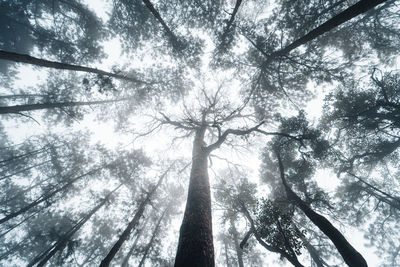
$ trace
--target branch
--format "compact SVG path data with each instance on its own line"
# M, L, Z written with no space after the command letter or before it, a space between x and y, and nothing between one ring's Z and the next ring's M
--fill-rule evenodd
M22 54L0 50L0 59L12 61L20 63L25 63L37 66L65 70L70 70L97 74L112 77L117 79L126 80L140 84L149 84L148 82L142 81L135 78L122 75L114 73L107 72L99 69L88 67L70 64L53 61L46 60L34 57L27 54Z
M230 134L235 135L246 135L251 133L257 130L261 125L265 123L263 120L262 122L255 126L251 128L243 130L239 129L228 129L220 136L216 142L204 148L207 154L208 153L220 147L222 144Z
M177 121L173 121L163 113L161 111L160 113L163 117L165 120L160 122L163 124L169 124L175 126L177 128L192 131L197 129L199 127L191 126L187 126L182 123Z

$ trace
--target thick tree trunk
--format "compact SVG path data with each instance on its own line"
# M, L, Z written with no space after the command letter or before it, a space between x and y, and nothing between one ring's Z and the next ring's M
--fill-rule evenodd
M280 156L278 152L276 154L278 159L282 182L285 188L288 198L292 200L296 206L300 208L309 219L330 239L337 249L341 255L348 266L353 267L367 267L368 265L363 257L347 240L341 233L338 229L331 224L328 219L312 210L290 187L287 183L285 178L283 164Z
M109 266L112 260L123 244L128 238L132 230L135 228L143 214L147 205L151 202L150 201L156 190L161 184L164 178L167 174L169 170L167 170L160 178L157 183L147 194L145 198L140 204L138 209L135 214L133 218L129 223L117 241L111 249L107 255L101 262L99 266L104 267Z
M108 72L94 68L86 67L77 65L69 64L53 61L36 58L26 54L22 54L0 50L0 59L12 61L20 63L25 63L38 66L56 69L77 71L97 74L112 77L117 79L126 80L137 83L141 84L146 83L137 79L118 74Z
M104 206L114 192L118 190L122 185L121 184L111 192L95 207L75 225L66 233L54 244L48 248L48 249L37 256L27 265L28 267L32 266L38 262L37 267L45 266L45 265L54 255L57 252L64 249L67 243L77 231L81 229L81 228L98 210Z
M235 223L232 217L230 219L230 223L231 225L234 242L239 267L244 267L243 258L243 252L239 244L239 235L235 226Z
M124 99L108 100L95 101L85 102L66 102L46 103L30 104L24 105L20 105L10 106L0 107L0 114L20 113L20 112L37 110L46 109L50 109L67 107L80 106L96 105L110 103L125 101L129 99L130 98L122 98Z
M175 267L208 267L215 266L214 259L214 253L212 229L211 201L209 180L207 166L208 152L205 151L203 145L205 126L197 130L193 146L192 165L188 194L185 212L180 231L179 243L175 260Z
M267 56L266 60L263 64L263 68L271 61L276 58L287 54L291 51L304 44L310 41L315 39L325 33L340 25L365 12L388 0L362 0L351 6L345 10L311 31L305 35L296 40L282 49L276 51ZM265 51L259 51L261 52L265 55Z
M138 267L140 267L144 266L144 264L147 258L147 256L150 251L150 250L152 247L155 239L158 234L159 230L161 226L161 223L165 216L169 207L168 205L164 210L157 222L152 234L150 240L146 246L144 251L140 262L139 263Z

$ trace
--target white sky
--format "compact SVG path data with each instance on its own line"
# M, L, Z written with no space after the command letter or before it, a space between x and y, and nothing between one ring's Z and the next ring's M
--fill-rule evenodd
M177 149L171 151L171 137L174 136L174 130L164 128L168 133L163 135L159 132L147 137L134 140L132 135L125 135L117 134L109 122L104 123L96 121L95 114L91 114L78 124L74 125L74 129L80 129L89 128L93 133L93 142L101 142L110 147L114 147L120 144L128 144L134 148L145 148L148 155L159 155L163 153L173 155L186 156L190 160L191 150L191 144L192 140L183 140ZM239 153L235 153L230 150L224 145L217 151L214 154L222 158L227 158L231 161L239 163L243 163L251 170L249 178L253 182L259 183L258 173L260 164L259 153L264 141L257 141L255 145L246 153L243 149ZM361 253L366 259L370 266L375 266L380 260L374 253L372 248L365 247L366 240L363 237L363 233L356 229L348 228L344 234L349 240ZM6 122L6 126L15 141L22 140L26 137L35 134L46 131L46 123L39 125L31 121L23 127L15 128L19 123L11 120ZM105 46L105 52L109 56L96 66L102 69L109 70L114 63L124 61L121 57L121 47L118 40L114 39L107 42ZM320 116L325 95L329 89L317 88L318 93L316 98L310 101L305 108L309 119L316 122L316 119ZM332 172L321 170L316 173L316 180L323 189L327 191L332 191L340 182ZM26 80L31 86L33 81L40 81L42 76L40 70L32 71L32 67L22 65L20 68L20 74L21 80L16 82L16 87L21 87L26 86ZM100 0L87 0L87 4L99 15L106 20L108 16L107 10L110 10L110 4L107 4ZM212 160L212 169L216 172L221 169L226 168L226 161L213 157ZM278 256L261 249L268 259L273 258L275 262L268 263L268 266L284 266L279 262L277 263ZM220 227L218 218L213 218L214 238ZM212 182L214 178L214 171L208 171ZM394 68L398 70L400 63L400 57ZM221 249L216 246L216 252L218 257ZM133 64L139 64L139 62L134 61ZM151 64L151 62L144 62L144 64ZM182 221L178 217L177 221ZM308 265L304 261L303 264Z

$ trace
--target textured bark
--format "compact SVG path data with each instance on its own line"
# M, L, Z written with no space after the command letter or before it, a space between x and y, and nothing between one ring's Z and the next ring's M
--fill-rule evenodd
M179 243L175 260L175 267L208 267L215 266L214 259L214 252L212 230L211 203L210 188L207 166L208 153L204 149L203 143L205 126L197 130L193 146L192 165L188 194L184 216L180 231Z
M141 84L146 83L137 79L118 74L107 72L99 69L70 64L63 63L59 62L46 60L30 56L26 54L22 54L0 50L0 59L12 61L20 63L25 63L37 66L51 68L56 69L77 71L97 74L112 77L117 79L126 80L137 83Z
M38 262L37 267L45 266L46 263L53 257L55 253L64 249L67 243L73 236L100 208L104 206L114 192L118 190L122 185L121 184L111 192L95 207L77 223L54 244L46 250L37 256L27 265L28 267L32 266Z
M48 109L62 108L67 107L81 106L96 105L110 103L125 101L129 99L130 98L122 98L124 99L108 100L97 101L83 102L66 102L46 103L30 104L24 105L20 105L10 106L0 107L0 114L20 113L20 112L37 110Z
M291 51L304 44L316 38L338 26L367 11L382 3L386 2L388 0L361 0L327 21L324 23L285 47L268 55L266 60L263 64L263 67L267 65L271 61L276 58L287 54ZM264 54L266 52L260 51Z
M157 183L147 194L145 198L140 204L138 209L135 214L133 218L129 223L117 241L111 249L105 258L101 261L100 266L101 267L109 266L112 260L123 244L128 238L131 232L137 225L144 212L147 205L149 204L152 197L157 189L161 184L164 178L167 174L169 170L162 175L161 176Z
M283 164L279 153L276 153L278 159L281 179L289 199L292 200L295 205L300 208L309 219L330 239L337 249L341 255L348 266L353 267L367 267L368 265L363 257L347 240L341 233L338 229L331 224L328 219L312 210L290 187L287 183L285 178Z
M230 219L230 223L231 225L234 242L239 267L244 267L243 258L243 252L239 244L239 235L235 226L235 223L232 217Z

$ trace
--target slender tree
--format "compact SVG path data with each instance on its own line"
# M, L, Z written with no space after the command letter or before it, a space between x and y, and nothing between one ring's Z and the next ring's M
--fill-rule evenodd
M336 227L335 227L323 216L314 211L303 201L297 195L290 187L285 179L284 168L280 155L280 151L276 151L276 155L278 159L280 174L281 179L289 199L293 200L294 204L299 207L312 222L333 242L346 263L347 264L352 267L361 266L368 266L364 258L347 240Z

